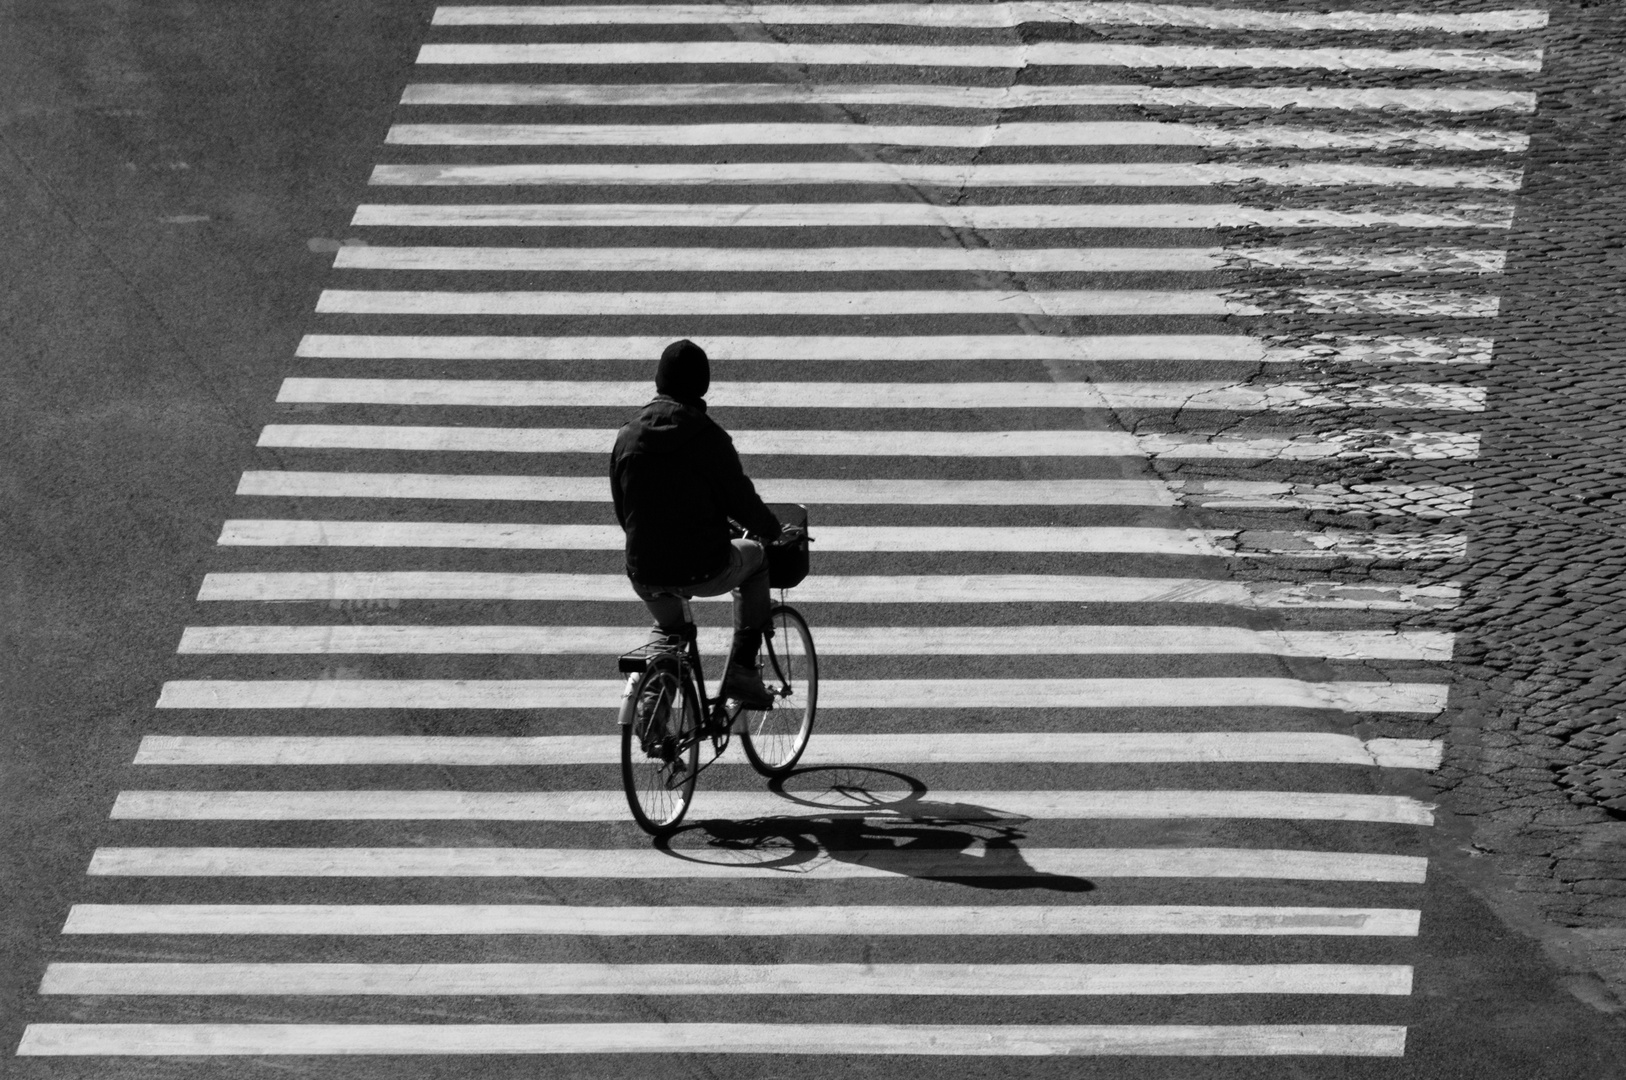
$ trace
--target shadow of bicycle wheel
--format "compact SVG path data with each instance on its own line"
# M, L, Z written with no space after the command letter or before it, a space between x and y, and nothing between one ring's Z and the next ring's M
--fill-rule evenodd
M787 874L816 872L830 864L848 864L876 874L890 874L987 890L1040 889L1070 892L1090 891L1096 886L1086 879L1043 871L1030 864L1020 849L1025 818L989 807L930 799L929 787L913 776L886 769L822 766L804 769L771 783L770 790L785 800L785 816L764 815L745 820L705 819L691 821L657 846L673 857L708 864L784 870Z

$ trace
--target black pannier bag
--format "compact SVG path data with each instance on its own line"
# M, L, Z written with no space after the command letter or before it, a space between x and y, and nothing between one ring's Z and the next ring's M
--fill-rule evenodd
M768 504L770 508L784 527L799 526L804 530L803 534L795 543L767 546L770 587L776 589L789 589L801 583L809 573L809 538L805 532L808 519L806 507L798 504Z

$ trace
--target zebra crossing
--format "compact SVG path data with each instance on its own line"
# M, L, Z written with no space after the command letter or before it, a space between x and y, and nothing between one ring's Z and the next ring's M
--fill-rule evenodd
M1415 571L1461 563L1472 489L1430 481L1428 462L1473 459L1504 260L1543 10L1339 11L1012 0L985 4L553 4L439 7L306 335L280 384L141 742L17 1053L88 1058L718 1056L717 1070L767 1075L806 1055L852 1074L928 1075L945 1057L1382 1058L1405 1054L1432 806L1398 790L1399 771L1438 768L1442 744L1405 733L1445 709L1455 585ZM706 773L687 831L655 848L629 823L617 782L610 657L639 643L645 616L621 573L603 466L616 425L647 399L654 356L677 336L700 341L719 373L709 398L767 499L812 507L816 574L794 591L824 656L820 724L800 773L768 789L731 752ZM1408 463L1406 479L1351 485L1305 475L1337 461ZM702 651L722 656L727 610L701 602ZM1298 336L1256 332L1262 318L1293 319Z

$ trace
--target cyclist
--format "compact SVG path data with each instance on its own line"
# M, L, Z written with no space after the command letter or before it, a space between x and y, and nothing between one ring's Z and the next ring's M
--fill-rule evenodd
M782 536L781 524L757 494L726 431L707 415L705 398L710 382L709 358L701 347L686 338L669 344L661 355L655 374L656 397L619 431L610 459L613 506L626 538L626 569L634 590L655 617L655 642L677 638L685 628L684 599L733 592L735 633L719 695L750 709L769 709L774 702L755 665L770 604L767 556L761 540L733 538L732 521L770 543Z

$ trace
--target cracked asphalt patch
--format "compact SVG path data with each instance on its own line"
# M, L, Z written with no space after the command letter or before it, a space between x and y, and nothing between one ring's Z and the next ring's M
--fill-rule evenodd
M1418 613L1405 626L1458 631L1450 709L1424 722L1374 724L1370 734L1445 738L1445 763L1430 779L1459 860L1446 871L1467 880L1510 926L1538 938L1569 973L1568 989L1601 1011L1626 1015L1626 381L1626 121L1626 6L1613 3L1553 4L1535 115L1498 114L1488 122L1529 130L1532 140L1511 230L1453 230L1452 242L1469 249L1507 247L1506 274L1493 279L1473 260L1340 273L1336 287L1417 288L1417 272L1429 272L1428 285L1501 298L1499 318L1442 318L1420 306L1410 320L1344 306L1314 322L1279 313L1244 324L1277 348L1305 350L1301 371L1331 387L1350 380L1436 383L1444 397L1485 388L1485 411L1452 414L1333 408L1281 417L1219 417L1222 436L1287 439L1288 444L1343 443L1345 453L1308 460L1286 451L1274 460L1244 462L1158 457L1159 468L1201 506L1230 511L1263 505L1224 497L1227 482L1281 483L1286 503L1316 508L1315 491L1371 493L1365 507L1326 500L1314 516L1329 528L1401 533L1430 518L1429 530L1466 535L1466 557L1445 546L1425 560L1375 558L1325 549L1297 564L1306 580L1461 583L1461 607ZM1245 256L1250 247L1338 251L1336 233L1232 230L1238 295L1278 295L1303 280L1305 265ZM1417 234L1380 227L1363 235L1371 250L1417 251ZM1441 346L1384 348L1399 335L1415 342L1494 338L1491 355ZM1296 569L1290 557L1268 566L1237 560L1237 576L1282 581ZM1446 453L1394 456L1370 450L1386 441L1397 448L1435 442ZM1316 196L1316 205L1359 204L1360 192ZM1240 109L1220 122L1249 124L1265 117ZM1262 365L1253 382L1279 381ZM1398 112L1391 120L1413 125L1420 118ZM1372 429L1363 446L1351 429Z

